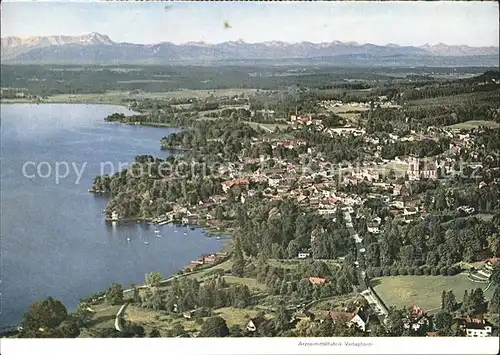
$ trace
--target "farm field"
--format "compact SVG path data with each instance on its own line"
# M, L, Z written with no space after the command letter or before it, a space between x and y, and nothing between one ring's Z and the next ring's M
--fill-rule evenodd
M452 276L394 276L374 278L370 283L387 307L394 306L398 308L417 305L427 311L436 310L440 308L442 291L453 290L458 302L462 301L464 291L480 287L485 289L488 284L475 283L468 280L465 273ZM488 289L485 293L485 296L488 300L492 295L492 290Z
M196 319L186 319L182 317L178 317L169 315L160 315L156 312L149 310L136 307L129 307L126 312L125 317L126 320L143 325L147 333L154 328L158 329L162 335L168 330L172 328L175 324L179 324L183 326L185 330L195 332L200 330L202 322L200 320L196 321ZM231 307L223 307L213 311L213 315L218 315L224 319L229 327L236 324L244 327L248 320L256 315L259 311L252 309L242 309ZM208 317L204 317L202 319L204 320Z
M172 328L174 324L179 323L188 331L198 331L200 327L200 324L196 323L194 319L186 319L181 316L177 318L170 315L161 315L156 311L130 306L125 313L124 319L131 322L141 324L147 333L151 331L154 328L158 329L162 335L168 330Z
M500 124L496 122L492 121L480 120L472 120L474 121L469 121L456 124L448 126L448 128L457 129L464 129L468 130L476 128L483 126L491 128L499 128Z
M331 111L332 112L336 114L346 114L359 115L360 112L364 111L368 111L369 109L368 107L354 106L353 106L346 104L342 104L342 105L332 108Z
M242 278L234 276L224 276L224 280L229 284L240 284L248 286L250 290L265 291L267 287L263 284L258 282L256 279L252 278Z
M288 127L287 124L264 123L250 122L252 121L250 121L245 121L245 123L249 124L252 128L257 129L263 129L269 132L273 132L276 128L279 128L283 130L287 128Z
M472 100L479 100L490 97L498 98L498 89L497 91L485 92L479 93L475 92L444 96L425 99L415 100L409 101L409 105L414 106L420 105L421 106L431 106L458 103L456 104L466 102Z
M258 90L254 89L237 89L192 90L182 90L159 92L145 92L131 93L127 91L108 91L104 93L88 94L61 94L50 96L42 100L43 103L67 103L122 104L124 99L137 99L155 99L186 98L205 98L211 96L217 97L238 95L245 94L249 95L253 94ZM21 99L15 99L11 100L5 100L5 102L28 102L27 100Z
M215 314L223 318L226 322L229 328L233 325L239 325L242 327L244 327L248 321L258 313L258 310L248 309L242 309L231 307L223 307L225 308L220 308L214 311Z

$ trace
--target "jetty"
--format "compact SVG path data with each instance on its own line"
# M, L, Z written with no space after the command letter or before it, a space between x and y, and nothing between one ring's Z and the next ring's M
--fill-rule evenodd
M168 220L164 220L160 222L158 222L159 227L160 226L174 222L173 221L173 219L166 219Z

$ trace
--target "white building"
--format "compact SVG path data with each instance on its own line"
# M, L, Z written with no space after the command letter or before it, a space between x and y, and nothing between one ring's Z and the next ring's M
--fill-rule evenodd
M469 337L487 337L491 336L492 331L492 327L490 326L484 326L483 325L476 327L468 326L466 329L466 336Z
M308 257L310 257L310 253L308 252L299 252L297 257L300 259L310 258Z

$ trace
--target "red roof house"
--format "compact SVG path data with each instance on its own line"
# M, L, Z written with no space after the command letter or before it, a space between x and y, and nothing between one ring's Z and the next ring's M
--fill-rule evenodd
M316 285L320 285L326 283L326 279L322 278L313 277L309 277L308 280L312 283L310 284Z

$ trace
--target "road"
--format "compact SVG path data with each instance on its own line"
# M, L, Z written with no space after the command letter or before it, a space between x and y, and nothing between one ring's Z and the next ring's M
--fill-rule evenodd
M120 332L123 332L124 330L122 324L123 313L124 313L126 309L129 304L129 302L126 302L125 304L121 306L115 318L115 329Z
M344 217L346 224L348 230L355 243L356 247L356 254L357 272L359 283L357 290L367 301L374 310L377 315L384 323L388 314L388 310L380 299L371 289L366 283L366 271L364 266L360 265L359 260L359 256L365 251L361 251L364 247L362 243L363 239L356 232L353 227L351 215L348 211L344 212Z

